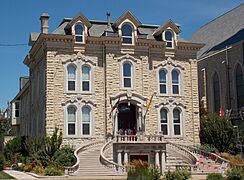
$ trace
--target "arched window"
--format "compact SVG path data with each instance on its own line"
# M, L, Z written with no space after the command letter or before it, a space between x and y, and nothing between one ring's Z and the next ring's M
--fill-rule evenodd
M84 38L83 36L84 30L83 25L79 24L75 25L75 41L78 42L83 42Z
M126 61L123 65L123 87L126 88L132 88L132 67L131 63L127 62Z
M161 130L163 133L163 135L168 135L168 111L164 108L163 107L160 111L160 120Z
M133 40L133 33L132 29L133 30L131 25L126 23L126 24L123 25L121 29L122 33L122 42L125 44L132 44Z
M91 135L91 111L90 107L86 106L83 106L82 109L82 126L81 130L83 131L81 131L82 135Z
M72 106L71 106L70 107L69 106L67 110L68 118L67 125L68 127L67 126L68 130L68 135L75 135L76 133L76 108Z
M174 135L181 135L181 113L179 109L175 108L173 111L173 123L174 131Z
M166 76L167 72L166 74L165 70L160 70L159 73L159 84L160 94L166 94L167 92L167 91L166 88L167 90L166 83Z
M237 106L238 108L243 107L244 107L244 75L243 73L240 65L238 65L236 69L236 86L237 102Z
M67 67L68 75L68 84L67 82L68 87L68 91L75 91L76 85L76 67L74 65L70 65Z
M164 35L164 36L166 43L166 47L172 48L173 46L173 35L171 31L166 31Z
M173 70L172 73L172 93L175 94L179 94L179 72L175 70Z
M90 83L91 79L91 70L89 66L84 65L83 67L82 65L82 91L90 91L91 89L91 81Z
M220 92L219 79L218 75L215 71L213 78L213 89L214 105L214 110L215 112L219 112L220 108Z

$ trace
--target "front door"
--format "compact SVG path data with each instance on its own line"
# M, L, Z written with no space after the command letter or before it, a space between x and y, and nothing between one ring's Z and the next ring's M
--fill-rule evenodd
M119 103L118 109L119 113L118 114L118 130L120 134L128 134L133 135L131 134L136 134L137 125L136 106L132 104L128 105L128 103L121 103L120 105Z

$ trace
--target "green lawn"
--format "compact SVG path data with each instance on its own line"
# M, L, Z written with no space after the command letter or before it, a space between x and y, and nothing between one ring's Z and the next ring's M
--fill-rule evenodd
M0 179L15 179L13 177L7 174L2 171L0 171Z

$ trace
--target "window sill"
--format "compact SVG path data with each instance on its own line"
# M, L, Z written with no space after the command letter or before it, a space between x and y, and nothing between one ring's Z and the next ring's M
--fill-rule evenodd
M182 97L182 95L180 93L179 95L173 94L157 94L158 97Z
M94 139L97 137L93 136L79 136L71 135L73 136L69 135L67 135L62 138L64 139Z

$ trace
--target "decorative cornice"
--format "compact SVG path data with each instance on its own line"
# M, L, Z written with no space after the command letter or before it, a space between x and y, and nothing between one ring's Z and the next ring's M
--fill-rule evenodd
M154 69L156 69L160 67L172 66L176 68L179 68L183 70L186 69L184 67L176 63L174 63L174 60L170 57L167 58L167 59L158 64L159 65L154 66Z
M178 50L193 51L197 51L201 49L204 45L204 44L197 43L185 42L178 42L177 50L178 48Z
M69 62L76 62L74 61L84 62L86 64L90 63L91 65L96 66L96 63L93 61L96 60L92 57L88 56L86 56L80 52L76 53L78 54L73 54L71 58L66 60L64 60L63 59L62 64L65 64Z
M180 101L182 100L177 99L171 100L173 99L166 99L166 101L160 103L155 105L155 108L164 107L170 106L173 105L176 107L183 107L181 108L186 109L186 106Z
M83 98L82 97L79 93L77 96L78 97L74 97L67 100L63 100L61 103L62 106L66 106L68 104L72 104L76 105L76 104L80 105L82 104L89 105L93 105L91 106L96 107L96 104L89 100L87 100Z
M119 62L122 60L129 59L135 62L139 61L141 59L138 59L129 54L124 54L126 55L123 55L119 57L113 58Z

